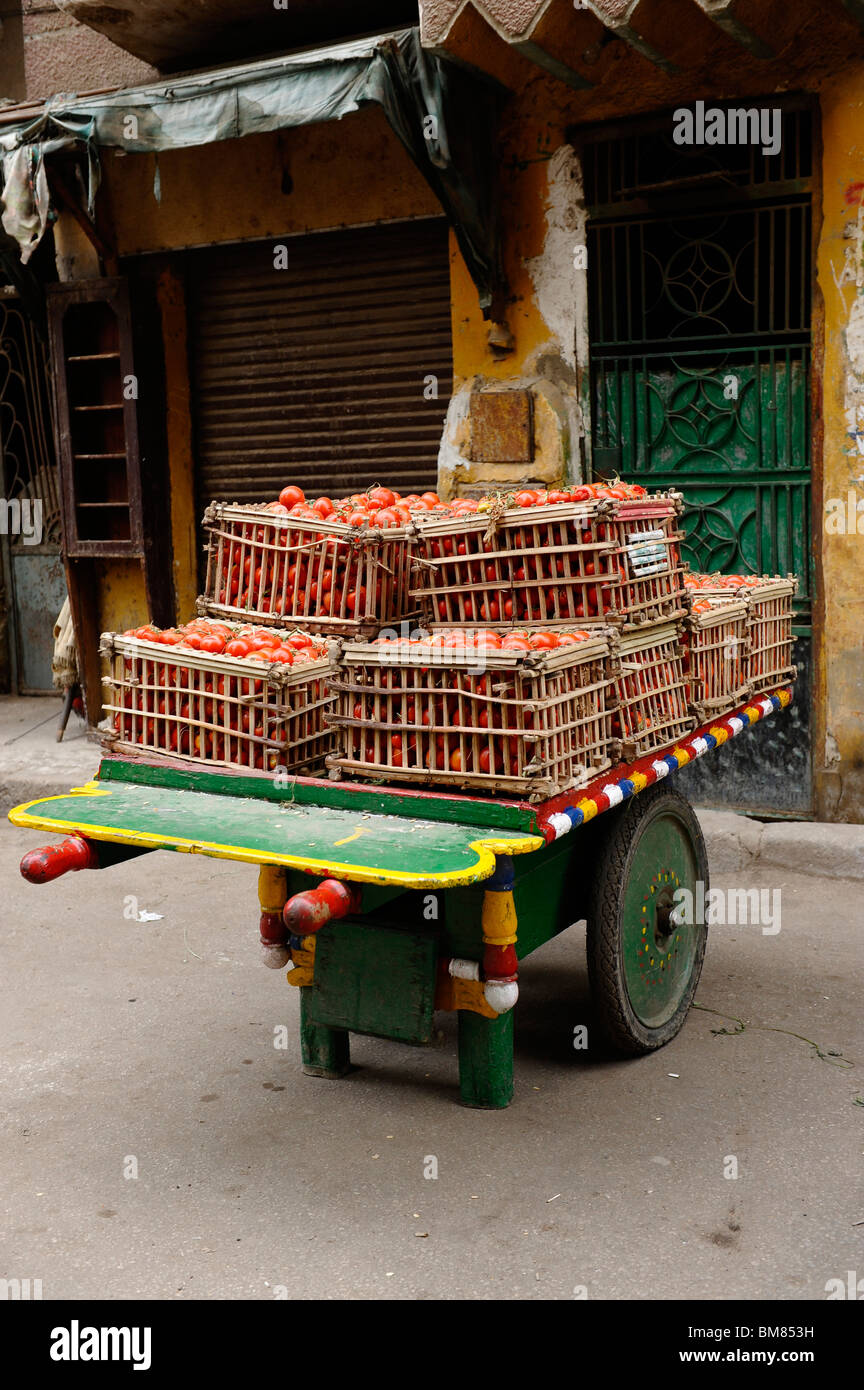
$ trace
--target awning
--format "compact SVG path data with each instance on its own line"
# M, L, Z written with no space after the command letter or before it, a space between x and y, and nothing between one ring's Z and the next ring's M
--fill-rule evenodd
M98 146L118 147L130 153L163 151L212 143L262 132L339 119L373 102L381 105L397 135L437 195L453 228L486 312L502 287L496 200L496 130L502 92L497 85L421 48L417 28L85 98L60 95L51 99L37 119L0 134L3 169L3 228L18 244L25 264L43 235L50 216L50 190L44 161L60 150L86 150L85 195L91 217L99 178Z

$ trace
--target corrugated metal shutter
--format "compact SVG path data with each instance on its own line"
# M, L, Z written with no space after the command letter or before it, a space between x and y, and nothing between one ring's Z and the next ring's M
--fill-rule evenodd
M408 492L435 487L438 448L452 380L449 262L446 223L438 219L286 239L288 268L275 270L273 240L190 256L188 294L199 502L272 500L287 483L297 483L311 495L345 495L380 482ZM438 399L424 398L424 378L438 379Z

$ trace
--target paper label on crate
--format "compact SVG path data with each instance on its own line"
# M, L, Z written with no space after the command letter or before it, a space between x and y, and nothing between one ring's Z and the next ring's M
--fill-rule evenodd
M669 572L669 561L667 553L665 532L659 530L630 533L626 546L628 557L636 578L650 577L652 575Z

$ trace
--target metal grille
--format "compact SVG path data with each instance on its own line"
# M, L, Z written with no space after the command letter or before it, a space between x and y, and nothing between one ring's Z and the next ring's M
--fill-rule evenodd
M2 465L0 479L2 495L9 501L40 500L42 510L42 546L57 552L61 538L61 517L58 470L52 437L46 355L33 327L32 321L16 297L7 293L0 297L0 440L2 444ZM32 551L34 547L24 545L21 534L11 534L11 548Z
M274 268L275 242L257 243L189 258L191 353L196 424L199 511L210 501L270 501L290 481L312 493L343 496L381 481L408 492L436 486L438 449L452 380L449 261L446 223L438 219L285 240L287 268Z
M808 111L785 110L781 152L769 158L752 146L680 147L673 144L671 118L629 137L600 138L584 146L589 235L593 455L596 472L613 472L655 487L681 487L686 499L684 554L696 569L799 574L798 622L810 621L810 513L809 414L811 231L810 192L811 131Z

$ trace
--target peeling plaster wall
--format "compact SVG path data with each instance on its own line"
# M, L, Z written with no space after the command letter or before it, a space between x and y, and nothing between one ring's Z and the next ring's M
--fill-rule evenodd
M507 325L513 336L513 352L497 359L488 345L489 328L476 309L476 297L454 269L454 394L448 413L439 459L439 489L444 496L498 489L529 481L549 486L582 476L584 424L580 399L584 366L587 362L587 271L574 265L576 249L585 245L585 218L580 167L573 149L564 143L525 169L516 168L502 192L511 214L503 221L507 234L504 251L512 293ZM470 453L469 396L474 391L530 388L534 398L534 461L530 464L473 462Z
M814 497L814 525L823 578L825 615L822 657L817 674L824 696L824 716L815 738L817 813L820 818L864 822L864 63L849 67L822 95L823 181L823 223L818 255L818 278L825 305L824 421L824 473L822 495Z

